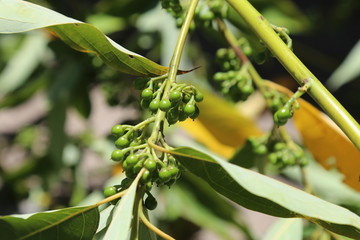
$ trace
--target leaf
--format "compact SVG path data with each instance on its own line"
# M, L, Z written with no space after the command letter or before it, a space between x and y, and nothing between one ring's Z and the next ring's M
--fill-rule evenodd
M198 104L200 111L200 115L195 121L189 120L180 123L180 126L184 128L190 135L214 152L219 154L227 158L230 158L238 147L244 144L246 139L250 136L257 136L261 134L260 130L256 126L254 122L237 111L235 107L221 98L216 96L212 93L203 91L205 96L205 100Z
M280 219L273 224L262 239L263 240L302 240L303 238L302 220L297 218L292 218L294 219Z
M127 240L130 234L131 224L133 216L133 212L136 193L139 177L137 177L128 189L125 195L121 199L113 211L112 219L103 239L106 240Z
M344 182L358 191L360 191L359 173L360 165L360 152L329 117L320 111L303 99L297 99L300 105L300 109L295 111L293 119L296 127L300 133L304 144L308 150L312 153L314 157L325 169L336 168L345 176ZM268 85L288 95L292 95L292 92L284 87L271 82L267 82Z
M349 237L360 238L360 217L346 209L323 200L280 182L250 170L245 169L227 162L217 157L211 157L203 153L188 147L177 148L171 152L181 164L194 174L208 182L216 191L233 201L247 208L267 214L279 217L301 217L319 224L328 229L335 232Z
M5 68L2 71L0 75L0 94L5 95L10 92L22 85L39 64L44 57L46 53L47 47L47 40L43 33L36 32L38 33L30 34L26 35L24 41L20 47L12 57L7 63Z
M334 72L330 77L326 83L329 88L333 90L335 90L339 88L343 85L360 76L360 70L359 66L360 58L360 39L351 50L350 52L342 63Z
M46 28L60 38L67 44L78 51L92 53L98 56L107 64L122 72L138 76L156 76L165 74L168 68L160 65L146 58L128 50L116 43L106 36L99 30L93 26L65 16L52 10L24 1L0 0L0 33L16 33L28 31L41 28Z
M83 239L81 240L92 239L98 226L99 220L99 212L97 207L95 205L83 207L67 208L61 210L49 212L38 213L21 217L6 216L0 218L0 230L2 239L16 239L20 240L41 239L59 239L76 240Z

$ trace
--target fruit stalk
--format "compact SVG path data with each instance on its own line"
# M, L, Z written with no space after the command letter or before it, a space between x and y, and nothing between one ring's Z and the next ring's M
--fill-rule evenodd
M312 83L311 87L307 92L334 121L350 139L359 150L360 148L360 127L357 122L337 100L306 67L278 36L269 23L247 0L226 0L258 36L273 54L294 78L301 86L311 81Z

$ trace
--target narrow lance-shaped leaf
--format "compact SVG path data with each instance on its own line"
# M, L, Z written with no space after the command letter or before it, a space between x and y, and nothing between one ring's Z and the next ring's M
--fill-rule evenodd
M275 222L270 228L262 239L263 240L302 240L303 238L303 233L302 220L297 218L292 218L294 219L280 219Z
M117 69L122 72L138 76L156 76L165 74L168 68L160 65L146 58L128 50L116 43L106 36L99 30L93 26L65 16L52 10L25 1L11 0L0 0L0 33L4 33L8 34L29 31L42 28L46 28L59 37L66 43L76 50L96 54L107 64Z
M121 199L117 206L114 209L111 221L103 239L106 240L127 240L130 234L131 224L133 216L133 212L137 188L139 180L140 175L136 178L128 189L125 195Z
M356 239L360 238L360 217L346 209L323 200L280 182L273 179L250 170L245 169L227 162L214 156L214 158L191 148L183 147L171 151L181 163L191 172L207 181L216 191L237 203L247 208L274 216L289 218L290 217L302 217L319 224L332 231Z
M5 216L0 218L0 225L1 239L16 239L20 240L43 239L48 239L87 240L87 239L91 240L97 229L99 221L99 212L96 205L91 205L93 206L67 208L56 211L39 213L28 215Z

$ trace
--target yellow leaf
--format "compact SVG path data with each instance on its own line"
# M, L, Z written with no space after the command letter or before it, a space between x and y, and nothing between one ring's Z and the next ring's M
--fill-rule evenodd
M360 184L359 180L360 172L360 153L352 143L339 128L330 118L303 99L299 99L300 109L296 110L293 118L294 122L302 137L304 145L313 155L318 162L324 167L328 169L333 168L337 168L345 177L344 182L356 190L360 191ZM281 86L274 83L268 82L269 85L286 94L291 95L291 91Z
M198 104L200 111L200 115L195 121L189 120L181 123L180 125L191 135L197 140L211 150L227 158L231 157L237 148L243 145L246 139L250 136L260 136L261 132L252 120L238 112L235 106L230 104L221 98L214 95L215 94L203 91L205 96L204 101Z

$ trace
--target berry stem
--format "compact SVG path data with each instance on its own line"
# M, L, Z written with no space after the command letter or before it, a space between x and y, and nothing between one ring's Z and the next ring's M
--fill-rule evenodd
M152 231L158 235L159 236L167 240L175 240L174 238L162 231L155 226L148 220L143 212L143 209L141 203L139 206L139 215L141 220L144 224L146 226Z
M200 0L192 0L189 6L184 22L180 31L179 35L174 51L169 67L168 78L163 82L164 88L162 96L162 99L167 99L172 85L176 80L176 76L178 72L179 65L185 42L190 26L192 20L195 12L196 7L199 1ZM166 113L159 109L155 117L155 121L152 133L148 141L155 144L159 139L159 134L164 125L164 121Z
M313 82L311 87L308 91L309 94L334 121L350 139L359 150L360 148L360 126L357 122L337 100L321 83L312 73L297 57L288 47L273 29L266 19L246 0L226 0L233 8L244 20L248 25L258 36L265 44L273 54L294 78L298 83L302 86L311 80Z

